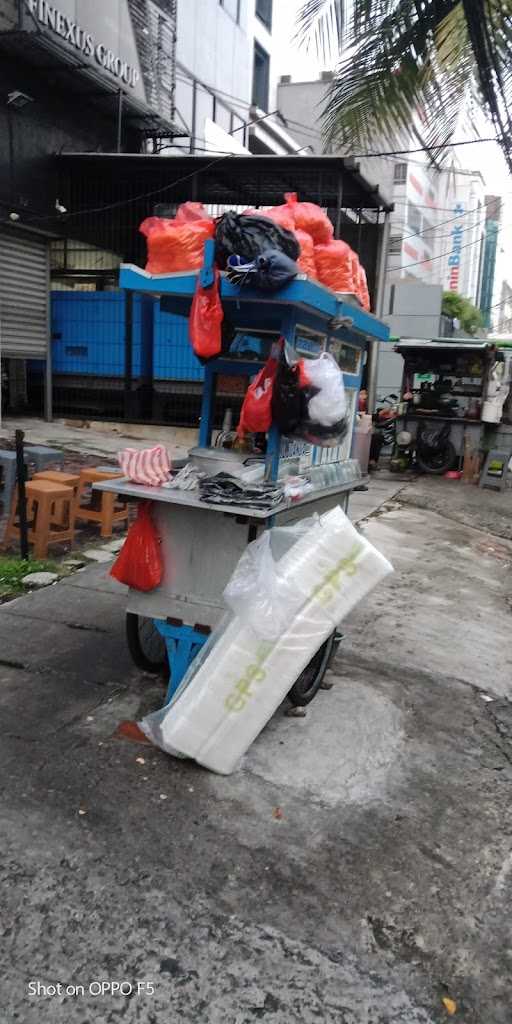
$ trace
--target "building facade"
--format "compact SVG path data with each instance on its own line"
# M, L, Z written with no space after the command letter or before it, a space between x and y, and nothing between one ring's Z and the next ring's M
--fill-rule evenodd
M173 60L176 36L176 0L121 0L114 6L79 0L0 0L0 249L3 269L0 278L0 340L4 374L15 382L23 405L22 376L12 361L38 358L46 361L48 384L50 379L49 322L49 289L51 274L73 282L77 273L101 284L106 263L116 261L107 254L96 254L78 240L65 245L57 240L61 234L72 235L73 223L56 190L53 163L56 154L67 152L140 152L175 137L175 70ZM48 388L46 409L50 414Z
M177 17L177 62L176 105L177 115L188 135L180 144L194 154L207 151L285 155L295 153L301 146L277 113L277 93L275 17L276 0L186 0L178 0Z

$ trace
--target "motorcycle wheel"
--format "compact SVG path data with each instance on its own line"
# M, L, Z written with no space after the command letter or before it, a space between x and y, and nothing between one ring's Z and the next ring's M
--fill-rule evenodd
M427 455L416 449L416 461L419 468L424 472L433 475L441 475L452 469L457 460L457 454L453 444L448 440L439 451L433 451Z

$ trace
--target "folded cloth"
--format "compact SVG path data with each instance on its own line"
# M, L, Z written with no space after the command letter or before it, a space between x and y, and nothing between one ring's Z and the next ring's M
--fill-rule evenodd
M281 503L285 497L283 487L275 483L255 483L224 473L219 473L201 480L199 484L200 499L206 503L232 505L263 509L270 509Z
M118 452L118 460L121 468L126 477L133 482L148 486L161 486L170 476L171 464L167 450L163 446L159 445L151 449L139 450L128 448Z

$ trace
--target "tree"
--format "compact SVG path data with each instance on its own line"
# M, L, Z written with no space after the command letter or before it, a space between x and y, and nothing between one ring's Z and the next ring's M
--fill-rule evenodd
M412 130L422 145L446 148L453 138L463 111L471 115L482 109L491 120L509 167L512 172L512 0L304 0L299 16L298 37L307 46L314 46L323 59L337 64L324 112L324 127L327 142L341 146L374 150L376 141L389 143L391 148L402 149Z
M469 334L474 334L478 329L483 327L483 319L481 311L468 299L455 292L445 291L443 295L442 309L442 313L446 316L452 319L458 319L463 330Z

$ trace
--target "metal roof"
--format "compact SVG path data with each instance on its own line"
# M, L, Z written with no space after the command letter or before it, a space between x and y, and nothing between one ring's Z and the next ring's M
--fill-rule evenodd
M57 158L60 171L94 178L105 185L122 180L126 195L146 190L153 191L153 201L173 203L193 199L210 204L243 205L277 205L283 202L283 193L289 191L297 192L300 200L314 202L324 207L372 211L390 211L394 208L380 193L378 187L367 181L360 172L360 166L354 158L330 156L219 155L214 153L207 156L98 153L63 153Z
M483 339L467 340L463 341L459 339L453 341L450 339L435 339L431 340L419 339L408 339L395 344L395 350L399 353L424 349L428 351L446 351L450 350L465 351L483 351L488 350L494 347L494 342Z

